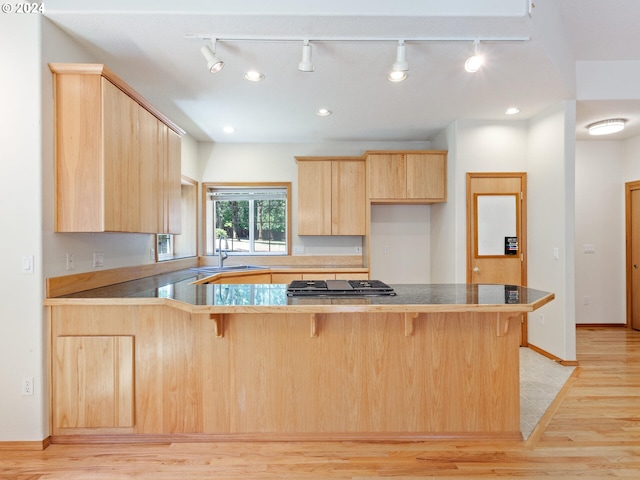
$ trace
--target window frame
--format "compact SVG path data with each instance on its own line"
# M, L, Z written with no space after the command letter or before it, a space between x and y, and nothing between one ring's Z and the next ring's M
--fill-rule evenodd
M227 252L229 256L244 256L248 257L267 256L290 256L292 247L292 232L291 213L292 209L291 192L292 182L202 182L202 235L203 255L208 256L217 256L214 244L213 252L210 252L207 237L207 233L209 228L208 221L209 212L208 211L207 198L209 189L222 188L245 188L249 190L254 190L268 188L278 188L286 190L286 230L285 234L286 240L286 251L281 253L247 252Z

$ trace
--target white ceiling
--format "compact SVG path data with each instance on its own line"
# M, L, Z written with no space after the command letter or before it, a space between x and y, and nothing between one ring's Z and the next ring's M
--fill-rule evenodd
M223 142L423 141L431 139L455 119L505 119L504 109L517 105L522 112L508 119L527 120L559 101L575 98L575 61L640 60L640 0L536 0L529 16L529 0L395 0L391 2L380 0L324 0L312 3L287 0L206 1L194 0L144 2L140 0L111 0L108 6L88 6L85 0L47 0L45 16L68 33L197 140ZM626 131L606 139L621 139L640 134L640 99L578 102L576 138L583 139L588 123L605 118L620 117L629 119ZM189 35L220 37L299 38L298 42L218 42L217 54L226 62L220 74L210 74L199 48L209 42ZM464 72L463 62L473 49L473 42L410 42L415 38L529 38L523 42L481 42L480 49L487 62L476 75ZM399 84L386 80L400 39L406 40L409 78ZM311 39L315 72L306 74L297 70L303 39ZM255 84L242 79L244 71L255 68L265 74L265 80ZM375 38L389 41L313 41L322 38ZM334 115L320 118L314 114L319 107L329 108ZM233 125L237 130L232 136L221 132L224 125ZM63 56L55 61L69 61Z

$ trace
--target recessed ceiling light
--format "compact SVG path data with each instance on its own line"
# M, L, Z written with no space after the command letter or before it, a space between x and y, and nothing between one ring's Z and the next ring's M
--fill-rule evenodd
M325 108L319 108L321 109L317 110L316 115L321 116L328 116L332 114L333 113L329 110Z
M509 107L505 112L506 115L514 115L521 112L520 111L519 108L515 107Z
M615 133L623 130L625 126L626 120L624 119L617 118L615 119L609 119L601 121L596 122L587 126L590 135L605 135Z
M263 80L265 78L263 74L257 71L248 71L244 73L244 78L249 81L254 82L259 82Z
M224 132L228 134L234 133L235 132L235 128L232 126L224 126L223 129Z

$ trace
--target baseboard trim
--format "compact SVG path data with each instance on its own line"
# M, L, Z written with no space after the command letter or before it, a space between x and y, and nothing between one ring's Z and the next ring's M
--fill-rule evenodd
M564 366L572 366L576 367L579 366L579 362L576 360L565 360L550 353L534 345L529 343L526 347Z
M612 328L610 327L617 328L626 328L628 325L625 323L607 324L609 323L600 323L586 324L582 323L584 324L576 324L577 329L578 328Z
M16 441L0 442L0 451L41 451L46 449L51 443L51 437L47 437L41 441Z
M435 433L415 432L407 433L403 432L363 433L296 433L280 434L263 433L207 434L192 433L182 434L133 434L111 435L61 435L51 437L51 443L64 445L93 444L156 444L166 445L176 443L253 442L313 442L317 441L328 442L362 441L367 442L417 442L431 440L486 440L523 441L522 433L518 432L474 432L470 433L460 432L449 432Z

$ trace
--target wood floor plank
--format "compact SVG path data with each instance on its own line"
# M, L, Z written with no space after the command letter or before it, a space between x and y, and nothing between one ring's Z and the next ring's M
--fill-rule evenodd
M324 479L377 480L390 477L412 480L431 478L442 480L509 478L527 479L598 480L605 478L640 479L640 332L620 328L587 327L577 329L579 372L550 409L550 415L528 441L435 441L399 443L333 442L240 442L113 445L51 445L45 451L21 450L0 450L0 480L122 480L126 479L191 480L207 478L234 479Z

